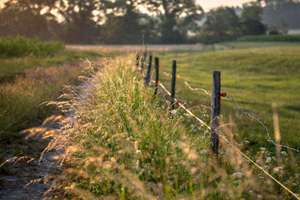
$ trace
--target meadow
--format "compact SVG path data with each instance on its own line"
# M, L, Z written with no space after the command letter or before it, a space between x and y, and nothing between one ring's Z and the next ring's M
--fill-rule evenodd
M86 52L78 52L65 50L63 44L56 42L44 42L37 40L19 37L15 38L4 38L0 39L0 139L1 143L12 142L21 135L17 132L34 125L38 125L47 116L54 110L43 104L47 101L57 98L65 85L75 83L77 78L82 73L83 67L78 63L87 58L93 59L100 55L96 53Z
M235 149L223 143L222 155L218 159L210 153L210 139L204 130L192 124L179 110L170 117L169 108L164 98L153 96L153 89L144 87L143 78L134 68L134 56L126 56L106 62L105 68L98 73L90 83L93 89L85 101L69 101L75 105L75 115L79 120L75 129L71 129L69 133L72 137L68 141L68 155L66 159L67 164L63 173L57 178L59 181L53 193L56 199L61 199L66 197L70 199L181 199L258 199L263 197L267 199L289 199L289 195L277 188L275 184L262 176L258 176L259 172L242 159ZM265 155L263 155L260 162L264 163ZM90 88L86 88L83 92L87 92ZM294 179L287 179L295 183Z
M29 145L20 136L19 131L39 124L53 112L64 112L45 105L47 101L55 100L61 94L67 97L62 104L73 109L72 114L76 125L66 130L67 139L64 145L66 153L63 159L65 163L61 173L55 175L56 184L50 194L53 199L96 199L100 198L117 199L276 199L291 199L290 195L259 170L244 160L238 150L225 142L221 142L220 154L217 158L210 150L210 133L190 119L179 109L171 113L163 95L153 96L153 88L144 86L143 76L135 68L135 56L129 53L106 49L96 48L92 54L88 48L81 51L75 49L58 49L47 55L25 53L21 56L3 56L0 60L0 141L1 147L7 146L14 147L0 152L0 164L8 155L15 156L31 155ZM278 159L275 155L274 146L270 141L273 137L272 112L272 103L277 103L280 120L282 143L294 148L298 148L300 140L298 136L300 111L299 104L300 96L296 92L300 85L299 73L300 57L300 48L296 45L269 43L268 48L260 43L239 42L205 46L197 45L193 51L187 51L185 47L165 50L153 48L153 54L161 58L161 75L163 84L170 85L171 61L176 58L178 64L177 95L189 108L208 123L210 122L210 95L212 80L212 71L219 69L222 73L222 91L227 92L227 97L222 98L222 118L220 131L231 143L236 145L292 191L299 193L300 176L299 153L283 148ZM105 67L95 73L92 79L87 79L91 74L85 74L80 61L86 58L98 58L106 55L101 64ZM86 87L76 87L71 91L63 90L64 86L78 84L78 76L82 76ZM12 173L10 164L0 168L2 174ZM37 158L40 152L36 152Z
M212 85L212 72L219 69L222 73L222 91L226 92L228 96L222 99L222 113L227 121L231 118L236 124L236 136L240 142L247 144L246 148L255 151L260 148L265 147L274 151L274 145L269 141L273 139L272 103L276 103L279 108L280 122L282 137L282 144L295 148L299 148L300 139L299 138L300 96L297 91L300 86L300 57L300 46L275 46L254 48L254 44L247 48L245 44L235 43L235 49L199 53L195 52L177 52L169 53L165 52L155 54L161 58L161 67L164 83L169 84L171 68L171 60L176 59L178 63L178 98L186 102L196 112L202 115L203 111L209 114L210 97L200 90L196 91L190 88L202 88L210 92ZM207 123L211 119L205 114ZM241 44L243 48L238 48Z

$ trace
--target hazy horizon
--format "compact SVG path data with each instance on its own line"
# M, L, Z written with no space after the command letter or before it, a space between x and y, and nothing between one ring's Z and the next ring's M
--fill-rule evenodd
M220 0L196 0L196 2L200 4L203 8L206 12L207 11L214 8L221 6L240 6L245 3L250 2L255 0Z

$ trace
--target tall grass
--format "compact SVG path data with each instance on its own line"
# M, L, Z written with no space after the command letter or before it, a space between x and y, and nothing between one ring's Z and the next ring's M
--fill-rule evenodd
M59 52L63 51L64 49L64 44L63 44L59 42L44 42L37 39L32 39L21 37L6 37L4 38L0 38L0 57L4 58L19 57L32 55L33 56L52 56Z
M103 199L107 198L118 199L256 199L260 198L277 199L281 194L275 194L272 182L265 180L259 181L255 171L246 163L240 157L235 150L223 144L221 156L217 161L209 150L210 142L206 131L189 120L178 110L171 118L164 100L160 97L154 98L152 89L145 89L141 79L132 68L134 64L130 61L134 58L130 57L107 62L104 69L89 83L89 87L80 93L90 93L74 103L75 118L79 120L75 128L70 130L70 142L67 151L69 155L66 160L67 165L63 174L60 178L60 184L53 193L73 199ZM59 196L55 198L63 198Z
M27 70L24 77L19 77L13 82L5 83L0 85L0 138L2 142L5 140L12 140L17 132L32 125L38 125L49 113L49 109L41 103L55 99L59 94L65 84L69 84L77 78L82 71L82 67L78 65L66 65L62 67L39 68L32 70Z

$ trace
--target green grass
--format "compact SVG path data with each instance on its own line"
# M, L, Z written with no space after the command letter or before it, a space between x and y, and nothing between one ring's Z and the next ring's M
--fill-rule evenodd
M46 68L50 66L59 66L65 63L71 63L80 61L80 59L88 58L92 59L97 57L99 55L98 53L88 52L65 51L64 51L59 53L54 56L49 56L39 57L31 56L27 56L16 58L0 58L0 83L12 81L19 75L24 75L25 71L28 70L41 67Z
M249 42L300 42L300 35L260 35L258 36L245 36L238 39L238 41Z
M83 66L78 64L81 60L86 58L93 59L97 58L100 54L87 52L81 52L63 51L53 56L44 56L40 57L32 56L26 56L18 58L0 58L0 136L1 142L6 142L13 141L15 137L19 137L18 131L38 124L53 111L53 109L41 104L47 101L54 100L58 97L65 84L74 84L78 76L83 72Z
M80 121L76 129L70 131L68 166L66 166L59 185L57 194L63 194L71 199L159 199L255 199L260 195L270 199L286 196L280 192L275 195L272 182L258 181L254 171L238 157L233 157L234 150L224 144L221 157L217 161L209 151L209 138L205 130L195 125L179 111L171 117L164 99L153 97L153 90L144 87L143 80L133 69L132 62L135 58L131 56L108 62L103 70L92 80L93 90L87 99L76 107L76 116ZM237 179L235 172L240 172L245 175ZM58 195L56 199L62 199Z
M247 113L251 113L266 124L270 135L273 139L272 114L271 104L276 102L279 106L280 122L282 137L282 143L295 148L299 148L300 140L299 134L300 124L298 123L300 116L300 106L299 108L300 95L297 91L300 86L300 81L299 77L300 71L300 47L296 46L288 47L250 48L201 53L196 53L192 52L184 53L159 53L162 60L162 71L170 73L172 59L176 59L178 63L178 73L180 77L178 80L178 98L187 101L189 104L194 106L193 110L199 113L199 105L203 104L209 107L210 103L210 97L204 95L200 92L195 92L188 89L183 82L187 81L192 87L211 90L212 74L213 69L222 71L222 91L227 92L230 99L222 99L222 113L227 119L231 115L237 124L237 128L236 133L241 142L247 141L249 149L255 151L260 147L269 147L273 150L274 146L269 143L266 131L257 121L247 117ZM164 76L164 82L169 84L170 77ZM205 120L209 123L209 117Z
M7 37L1 38L0 36L0 57L13 57L30 56L28 55L37 56L47 56L54 55L64 50L64 44L63 44L59 42L44 42L37 39L31 39L23 37Z
M220 50L239 49L243 49L256 48L260 48L277 47L290 47L295 46L295 47L299 46L299 42L268 42L264 41L258 42L252 41L245 42L247 41L237 41L233 42L226 42L215 44L214 46L216 50Z

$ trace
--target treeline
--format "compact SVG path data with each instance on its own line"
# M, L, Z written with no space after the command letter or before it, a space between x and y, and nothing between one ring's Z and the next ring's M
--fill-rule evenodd
M36 37L47 40L51 39L63 41L67 43L91 43L139 44L143 42L152 43L180 43L213 42L237 38L242 35L251 35L264 34L268 28L262 22L263 5L273 5L275 1L258 1L250 4L246 4L241 8L236 8L222 7L205 13L200 5L196 4L194 0L9 0L3 6L0 11L0 36L13 36L20 35L28 37Z

